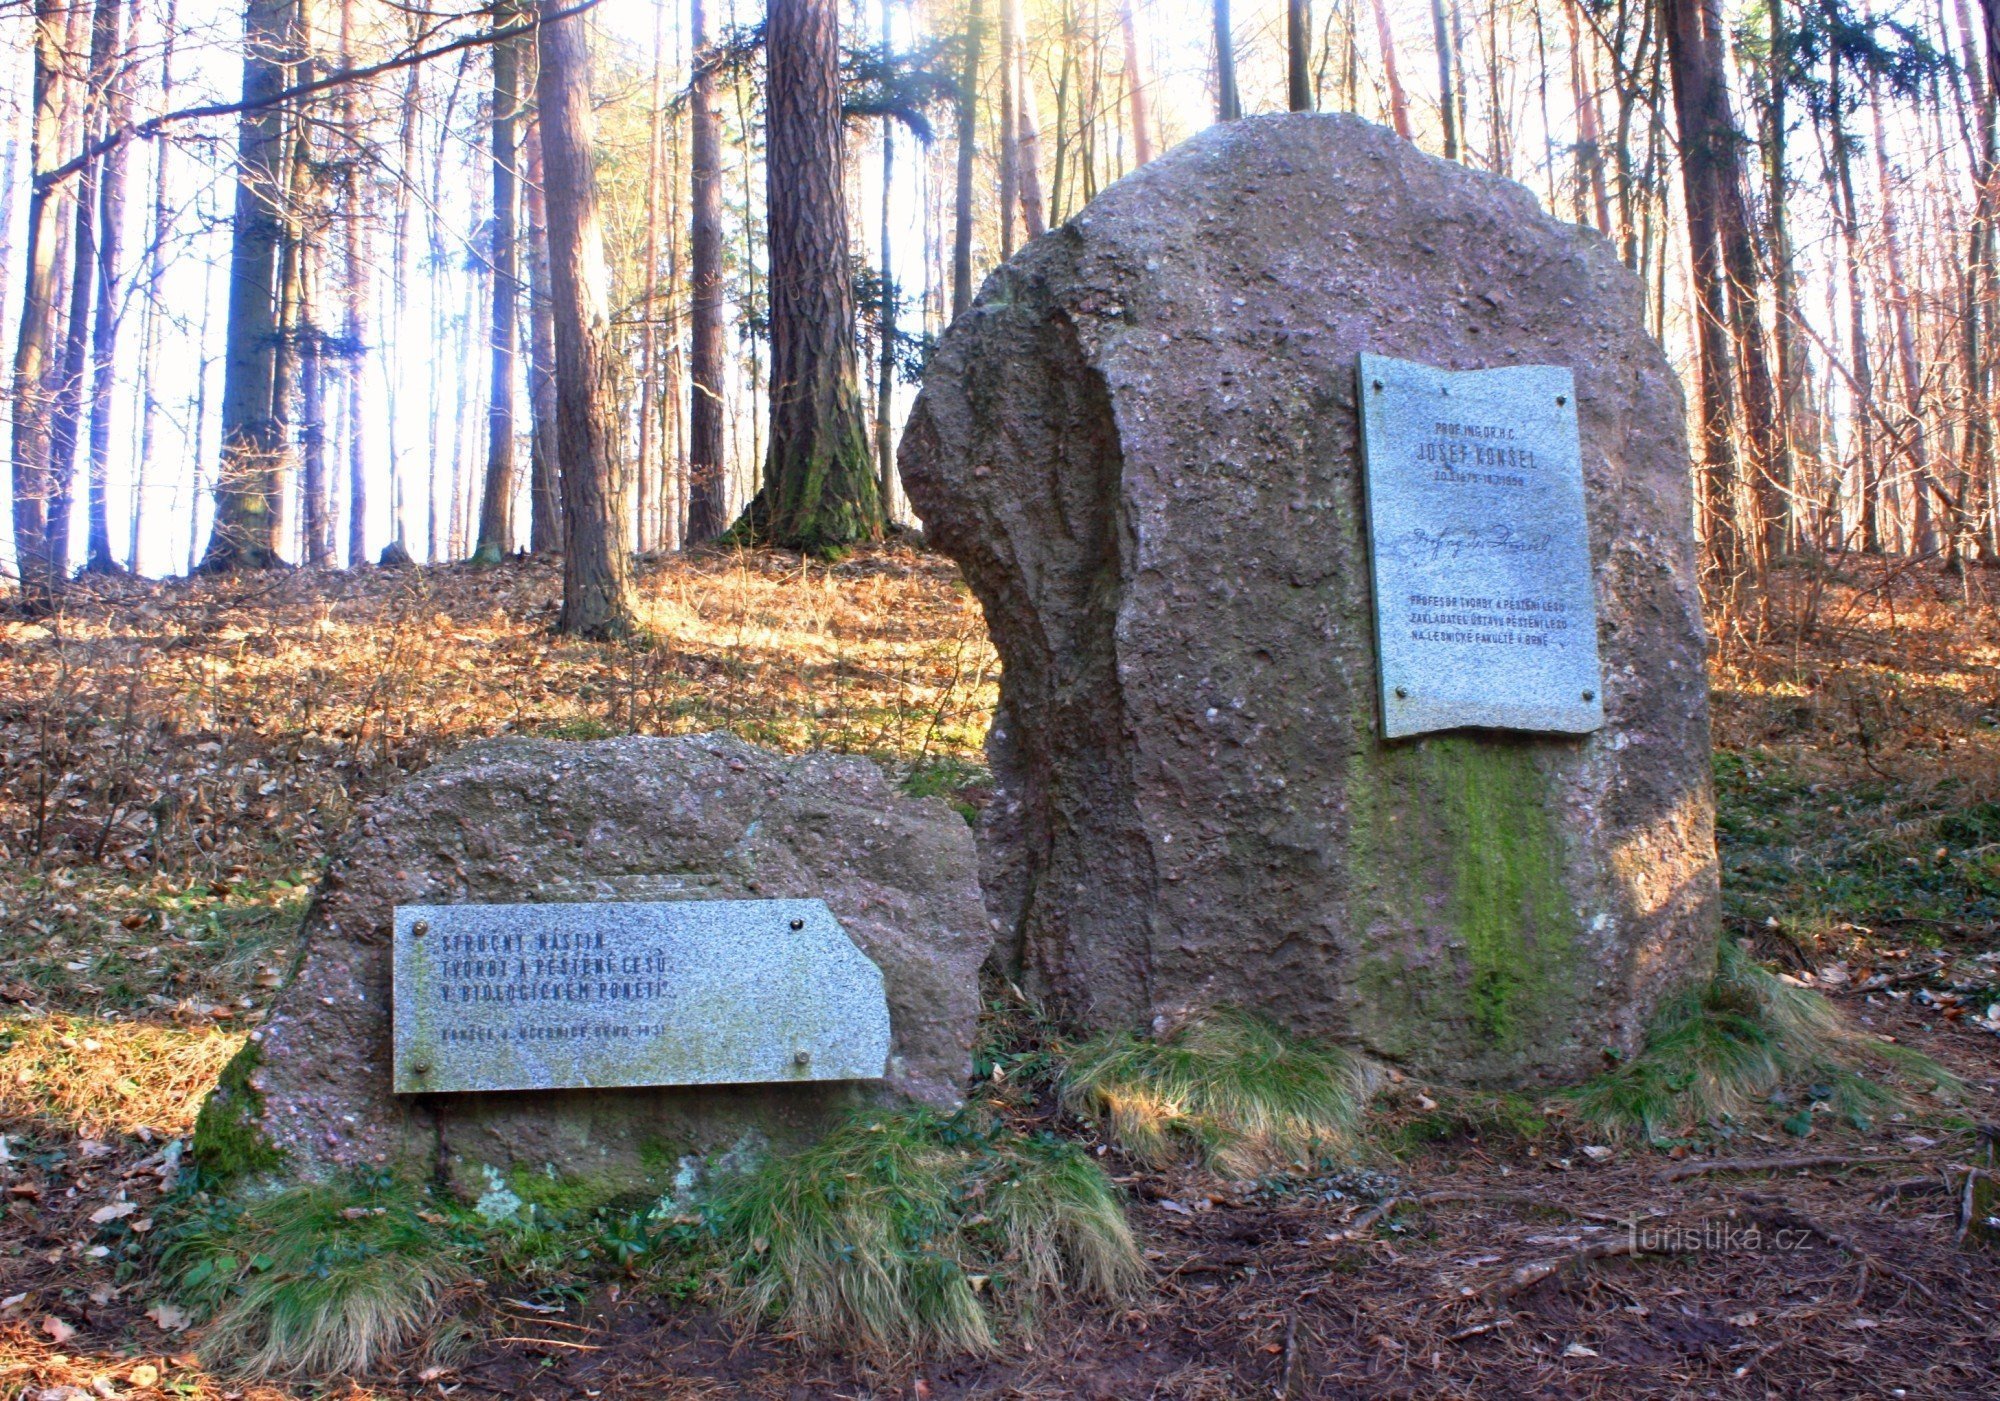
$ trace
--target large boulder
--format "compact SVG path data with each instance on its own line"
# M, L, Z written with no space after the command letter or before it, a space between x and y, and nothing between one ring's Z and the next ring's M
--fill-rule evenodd
M1302 1032L1337 1037L1433 1075L1482 1084L1573 1079L1634 1046L1655 1004L1709 965L1718 916L1704 655L1681 390L1643 322L1641 287L1598 235L1547 216L1521 185L1426 156L1388 131L1349 117L1292 114L1221 124L1127 177L995 272L934 354L901 449L901 470L930 540L957 559L983 606L1005 669L989 750L997 790L982 835L987 901L1002 929L1000 953L1058 1013L1089 1027L1160 1025L1222 1003L1259 1010ZM1574 368L1609 723L1586 739L1463 732L1389 744L1380 737L1355 387L1362 350L1457 369L1540 363Z
M779 756L721 734L681 738L629 738L586 743L513 739L474 743L397 787L367 808L332 865L308 919L300 961L271 1018L223 1080L197 1134L197 1155L217 1170L280 1165L285 1176L309 1180L352 1165L445 1174L470 1186L519 1166L621 1184L681 1154L727 1148L748 1134L779 1142L807 1135L863 1096L895 1096L946 1107L957 1102L967 1081L979 1003L978 972L993 939L977 883L977 858L970 828L943 800L906 797L874 762L836 755ZM889 1077L883 1082L447 1094L398 1097L391 1092L391 920L396 905L680 899L821 898L883 975L891 1023Z

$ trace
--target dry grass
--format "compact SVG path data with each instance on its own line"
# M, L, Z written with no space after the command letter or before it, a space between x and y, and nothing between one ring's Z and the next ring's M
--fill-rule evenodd
M146 1023L53 1015L11 1017L0 1022L0 1120L16 1123L46 1123L83 1137L102 1138L114 1133L135 1134L143 1130L171 1137L189 1135L202 1102L221 1070L244 1042L241 1033Z

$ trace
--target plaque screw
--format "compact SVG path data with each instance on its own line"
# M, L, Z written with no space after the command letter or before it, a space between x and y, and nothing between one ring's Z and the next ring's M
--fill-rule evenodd
M1375 392L1383 392L1384 388L1383 382L1375 379L1372 383L1372 387Z
M1394 695L1400 699L1407 699L1409 694L1407 688L1400 686L1394 688Z
M803 930L805 923L804 918L794 918L790 920L790 928L795 931Z
M430 927L427 920L419 919L412 924L412 936L418 938L423 938L428 934Z
M1559 407L1567 405L1567 395L1558 395L1556 401Z
M793 1061L796 1066L805 1067L810 1065L812 1057L810 1050L799 1050L794 1053Z
M410 1069L413 1074L419 1076L427 1076L430 1072L432 1068L428 1062L422 1062L411 1065Z
M1591 690L1585 690L1581 693L1583 701L1588 702L1595 700L1595 692Z

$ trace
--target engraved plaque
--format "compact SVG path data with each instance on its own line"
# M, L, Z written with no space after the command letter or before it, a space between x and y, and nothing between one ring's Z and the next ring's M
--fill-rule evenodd
M877 1079L885 1075L891 1029L881 974L820 900L684 901L671 902L400 906L395 911L393 994L394 1090L403 1093Z
M1464 726L1579 735L1603 727L1602 685L1573 375L1565 367L1525 366L1455 372L1365 353L1358 358L1363 454L1384 734L1388 739Z

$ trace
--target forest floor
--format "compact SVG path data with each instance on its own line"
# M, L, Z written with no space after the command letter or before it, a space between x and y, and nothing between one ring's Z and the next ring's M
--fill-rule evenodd
M878 1362L813 1354L639 1273L486 1298L483 1337L464 1360L336 1386L342 1396L1094 1398L2000 1396L2000 1258L1992 1177L2000 1076L2000 610L1928 567L1846 563L1780 574L1758 630L1728 628L1712 669L1728 930L1871 1028L1934 1056L1969 1082L1964 1097L1865 1123L1841 1122L1806 1098L1664 1147L1597 1142L1559 1106L1400 1084L1380 1110L1370 1171L1247 1185L1193 1171L1146 1172L1108 1153L1155 1271L1148 1293L1118 1314L1049 1319L1037 1339L993 1359ZM365 798L469 738L506 731L578 738L725 728L778 748L830 747L876 755L916 787L976 805L997 668L975 605L945 561L893 547L830 566L751 554L658 561L642 570L648 633L632 645L598 646L553 640L557 575L542 563L196 582L88 584L48 623L0 619L0 1398L279 1398L202 1371L188 1317L165 1293L147 1238L202 1095L282 982L320 861ZM1010 1112L1083 1135L1031 1096Z

